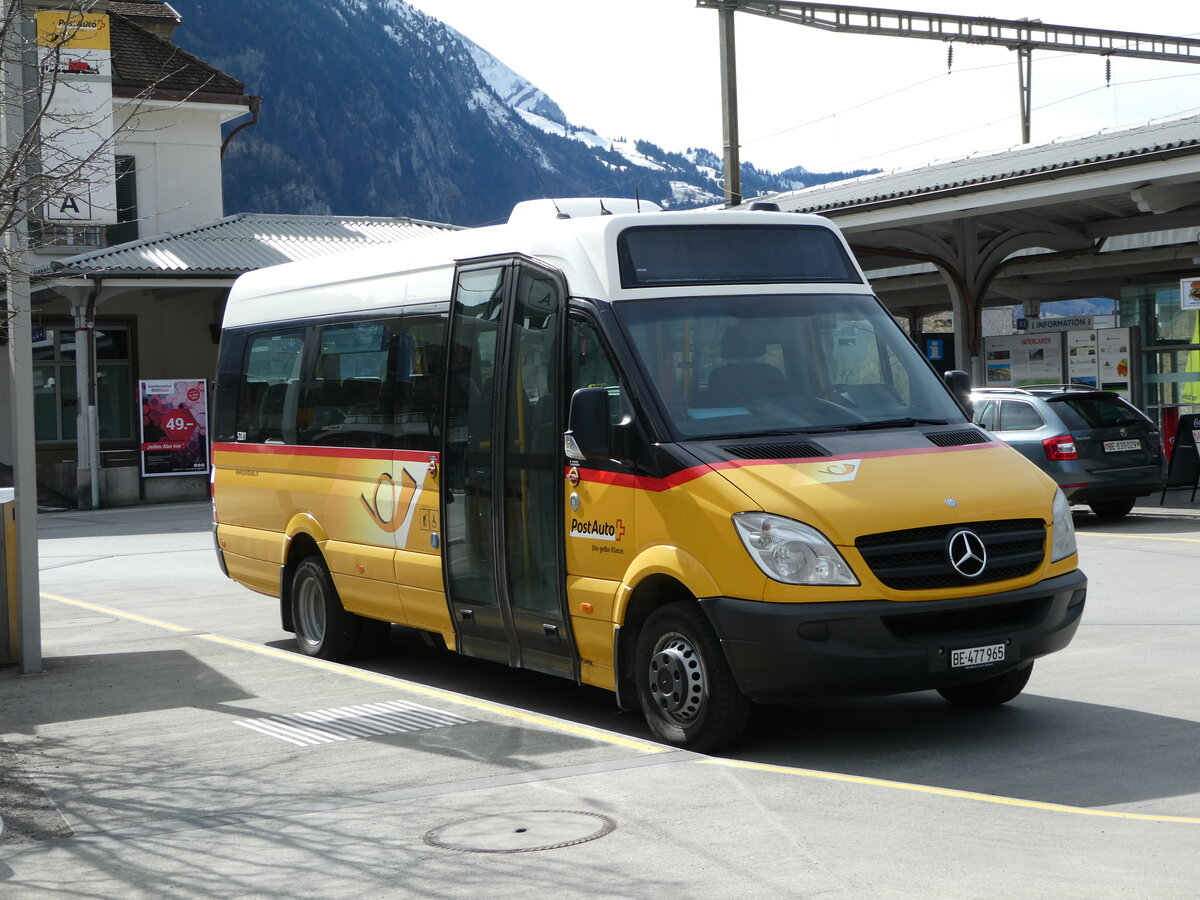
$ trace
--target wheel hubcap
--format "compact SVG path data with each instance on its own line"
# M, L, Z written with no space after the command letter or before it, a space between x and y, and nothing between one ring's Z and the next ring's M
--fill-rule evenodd
M300 585L297 593L295 611L296 624L299 630L298 637L311 646L318 646L322 642L326 623L324 598L320 586L315 579L308 577Z
M702 712L707 691L704 672L699 655L693 645L683 635L669 634L660 639L650 660L649 673L649 683L650 693L656 706L667 719L679 725L687 725L695 722Z

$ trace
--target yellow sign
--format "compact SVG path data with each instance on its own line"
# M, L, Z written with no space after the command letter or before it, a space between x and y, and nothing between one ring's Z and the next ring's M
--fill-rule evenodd
M38 45L44 47L74 49L111 50L109 19L108 15L82 14L77 11L39 11L37 15Z

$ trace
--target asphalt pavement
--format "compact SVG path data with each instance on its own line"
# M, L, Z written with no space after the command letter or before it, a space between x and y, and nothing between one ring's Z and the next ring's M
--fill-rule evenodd
M39 517L45 672L28 677L0 668L0 898L88 897L812 897L1195 897L1200 889L1200 649L1200 593L1191 586L1200 556L1200 504L1173 490L1165 507L1148 497L1121 523L1102 524L1081 509L1075 518L1091 591L1080 634L1068 650L1040 662L1026 693L1004 708L971 714L951 707L932 693L757 710L745 743L721 758L687 753L654 742L639 715L617 712L609 693L428 648L414 633L395 627L387 654L349 667L305 658L278 624L275 603L224 578L215 565L207 503L45 514Z

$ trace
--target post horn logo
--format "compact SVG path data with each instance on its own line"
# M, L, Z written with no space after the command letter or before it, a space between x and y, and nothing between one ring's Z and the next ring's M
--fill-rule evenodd
M407 470L401 469L401 483L398 487L389 472L379 475L371 501L364 496L360 495L361 502L372 521L385 533L392 534L398 531L403 524L409 507L417 494L417 483Z

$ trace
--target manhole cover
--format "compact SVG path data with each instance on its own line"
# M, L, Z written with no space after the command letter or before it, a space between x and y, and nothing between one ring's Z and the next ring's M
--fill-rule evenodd
M478 853L513 853L557 849L587 842L607 835L617 827L614 820L601 814L575 811L530 811L477 818L445 825L427 832L423 838L426 843L439 848Z

